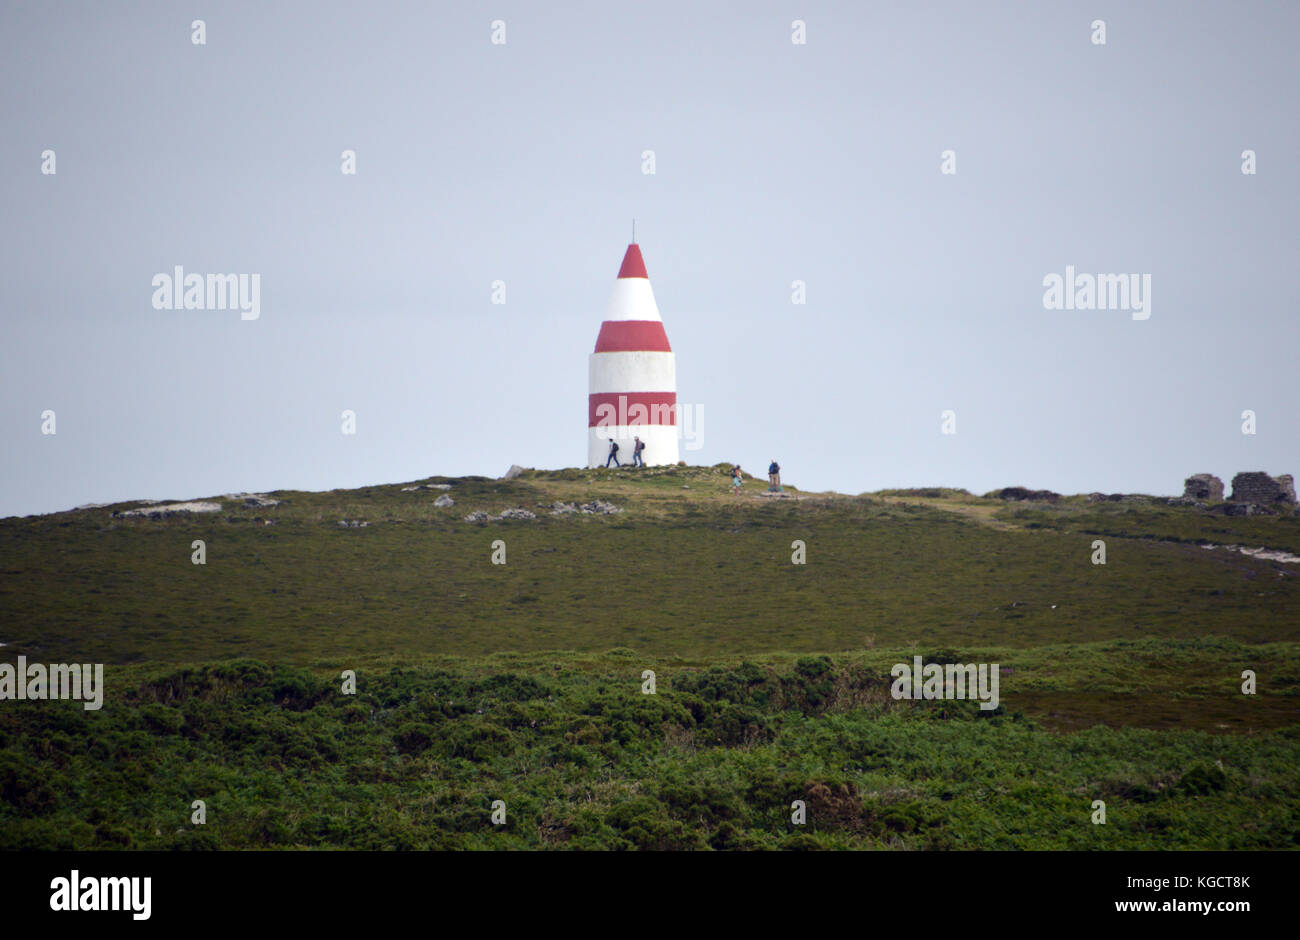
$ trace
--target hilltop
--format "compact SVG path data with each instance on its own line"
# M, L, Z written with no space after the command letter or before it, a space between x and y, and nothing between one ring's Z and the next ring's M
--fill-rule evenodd
M136 502L0 522L0 639L8 649L55 659L182 662L250 656L301 665L328 660L628 647L650 655L688 659L785 651L824 653L878 646L971 645L1022 647L1051 643L1216 635L1253 643L1300 640L1300 568L1205 545L1262 547L1300 554L1300 516L1234 518L1159 502L1090 502L1080 495L1049 504L1013 502L936 489L845 496L801 493L803 500L754 499L767 482L749 481L742 496L732 496L725 467L527 471L514 480L446 477L323 493L277 491L260 498L203 497L221 511L151 519ZM466 523L475 511L498 517L503 510L523 510L537 517ZM595 501L611 504L617 513L552 512ZM1107 564L1091 564L1095 539L1106 540ZM505 541L506 565L492 565L492 541ZM805 542L807 564L791 564L793 540ZM206 565L190 563L195 539L206 544Z
M137 501L0 522L0 636L4 658L108 663L106 708L90 713L69 702L8 702L0 706L0 831L4 847L256 847L1029 848L1280 847L1296 845L1300 775L1300 589L1297 585L1300 521L1294 514L1234 517L1159 498L1015 500L938 487L847 496L788 489L800 499L759 498L767 482L750 480L737 498L724 467L527 471L510 480L441 477L325 493L288 491L193 498L184 509ZM1001 667L1001 707L982 713L971 703L896 702L889 694L889 667L916 654L931 662L993 662ZM188 825L188 804L202 796L214 810L206 827ZM498 797L512 807L509 826L492 827L487 808ZM1111 825L1088 823L1093 798L1107 800ZM810 807L807 829L788 823L792 798ZM357 695L340 694L342 670L357 671ZM1258 695L1241 695L1242 671L1258 674ZM657 694L642 694L644 671L657 673ZM805 544L806 564L791 564L794 541ZM1106 565L1092 564L1097 540L1106 542ZM207 564L192 564L195 540L203 541Z

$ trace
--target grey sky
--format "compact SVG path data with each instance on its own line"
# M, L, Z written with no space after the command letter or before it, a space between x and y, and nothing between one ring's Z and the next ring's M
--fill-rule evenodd
M733 460L758 473L776 456L789 483L854 492L911 484L1177 493L1189 473L1300 472L1297 184L1300 5L1292 3L490 3L6 3L0 6L0 318L0 515L137 497L178 498L273 488L329 489L453 474L578 465L585 459L587 363L633 220L677 361L680 401L703 407L702 449L683 453L692 464ZM188 272L261 274L261 319L244 323L236 311L153 310L151 278L179 264ZM1139 322L1122 310L1044 310L1042 279L1069 266L1086 273L1150 273L1151 319ZM807 45L791 44L791 20L807 21ZM357 151L357 175L340 173L342 150ZM942 410L957 412L957 435L940 434ZM206 20L207 45L190 43L193 18ZM343 409L357 412L357 435L339 432ZM506 45L490 43L491 20L506 20ZM41 175L43 150L57 151L57 175ZM956 151L957 175L940 174L941 152ZM1258 413L1258 434L1240 433L1244 409ZM1244 149L1257 152L1258 175L1240 172ZM1106 20L1106 45L1090 42L1092 20ZM57 412L57 435L40 434L45 409ZM507 304L491 304L493 280L507 282ZM807 282L807 304L791 304L793 280ZM656 151L656 174L641 173L645 149Z

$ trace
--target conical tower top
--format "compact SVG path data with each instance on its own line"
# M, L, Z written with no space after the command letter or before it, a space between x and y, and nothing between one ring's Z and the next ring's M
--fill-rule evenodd
M634 242L629 244L620 268L618 278L648 278L644 262L638 244Z

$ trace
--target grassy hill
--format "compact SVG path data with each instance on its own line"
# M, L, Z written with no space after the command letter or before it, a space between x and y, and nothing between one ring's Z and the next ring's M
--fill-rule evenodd
M1294 847L1300 839L1300 565L1261 560L1221 546L1260 546L1300 553L1300 516L1226 517L1161 501L1013 503L942 489L764 500L758 480L733 497L724 467L526 472L514 481L440 478L333 493L275 492L272 508L216 496L221 512L159 519L115 516L138 502L0 522L0 656L44 662L105 662L108 692L102 712L67 702L0 702L0 847L222 847L1213 848ZM989 714L966 702L897 702L888 694L890 665L912 658L1001 664L1001 708ZM551 506L599 500L618 506L617 514L552 513ZM465 522L468 513L529 509L537 518ZM192 800L208 802L207 825L189 824ZM808 825L790 825L791 801L807 803ZM1258 673L1258 695L1241 695L1242 670ZM493 799L507 802L507 825L488 822ZM357 695L340 694L342 670L357 671ZM1092 800L1107 801L1108 824L1091 824ZM792 541L805 542L807 564L791 564ZM642 695L643 671L656 672L657 694ZM192 564L193 540L206 542L206 565ZM1092 564L1094 540L1106 541L1107 564ZM504 541L506 564L492 564L495 541Z

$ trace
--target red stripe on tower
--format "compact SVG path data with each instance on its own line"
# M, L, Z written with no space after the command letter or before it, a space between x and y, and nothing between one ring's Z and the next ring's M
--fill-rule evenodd
M589 427L620 427L657 425L676 426L676 392L632 392L628 393L589 393Z
M672 352L663 323L659 321L618 320L602 322L594 352L647 351Z

